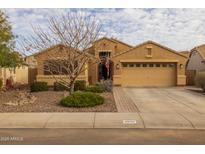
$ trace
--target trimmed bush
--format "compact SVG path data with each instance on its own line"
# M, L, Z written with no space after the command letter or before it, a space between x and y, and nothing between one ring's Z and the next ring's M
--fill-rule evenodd
M195 78L196 82L196 85L202 88L204 91L205 93L205 72L198 72L196 75L196 80Z
M49 90L48 89L48 87L47 82L34 82L30 87L31 92L45 91Z
M54 82L54 91L62 91L69 90L67 87L62 84L60 83L62 82Z
M102 86L96 85L91 85L87 87L85 91L90 92L97 93L101 93L105 91L105 90Z
M0 79L0 91L2 89L3 83L3 79Z
M75 92L69 96L64 98L60 101L60 104L66 107L79 107L77 108L84 107L91 107L105 103L104 102L104 98L102 96L89 92L84 92L78 91L76 92Z
M78 90L83 91L86 89L86 81L84 80L78 80L76 81L75 82L74 87L74 91L80 91Z

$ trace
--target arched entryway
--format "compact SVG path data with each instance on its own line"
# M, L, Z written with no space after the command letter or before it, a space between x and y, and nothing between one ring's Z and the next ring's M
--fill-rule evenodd
M102 57L101 60L101 61L98 65L98 81L105 80L113 80L113 72L114 72L113 68L114 64L113 61L106 57Z

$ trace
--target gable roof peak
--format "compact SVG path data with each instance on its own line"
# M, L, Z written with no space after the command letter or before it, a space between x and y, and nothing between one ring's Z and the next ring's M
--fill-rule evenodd
M94 42L94 43L104 39L111 41L115 43L120 43L130 47L134 47L130 45L115 38L111 38L113 37L109 38L105 36L101 37L103 38L100 38Z
M150 43L165 49L170 51L175 54L176 54L185 58L186 58L188 57L172 49L158 43L151 40L147 40L149 41L146 41L135 46L127 50L116 54L116 55L120 55L128 52L143 45Z
M145 41L145 42L149 43L153 43L155 41L149 40Z
M115 43L117 42L107 37L104 36L100 38L93 42L93 44L100 41L101 40L105 39L113 42Z

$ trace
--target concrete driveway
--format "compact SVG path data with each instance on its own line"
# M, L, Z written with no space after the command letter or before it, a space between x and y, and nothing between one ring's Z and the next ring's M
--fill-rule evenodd
M143 122L145 128L199 128L197 129L205 128L205 94L200 91L200 89L189 87L184 87L162 88L128 88L114 87L114 96L116 101L117 107L119 112L136 112L139 116ZM134 110L127 110L131 108Z

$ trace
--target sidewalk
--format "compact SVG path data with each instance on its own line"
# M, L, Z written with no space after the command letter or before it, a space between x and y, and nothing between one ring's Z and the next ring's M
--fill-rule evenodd
M141 114L137 113L105 113L94 112L90 113L0 113L0 128L150 128L173 129L205 129L205 117L201 115L201 117L197 115L197 117L193 115L193 120L191 123L184 119L180 117L176 117L176 115L169 114L161 115L146 113Z

